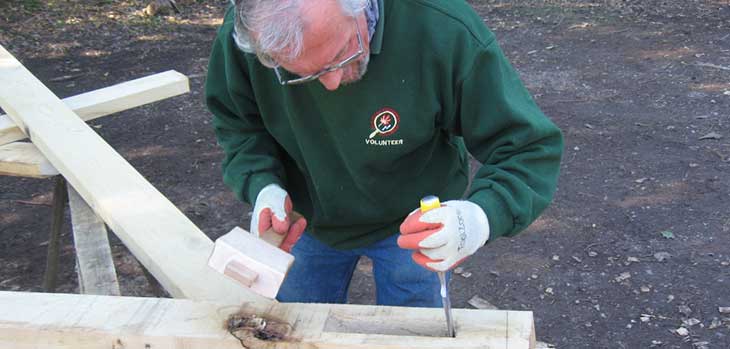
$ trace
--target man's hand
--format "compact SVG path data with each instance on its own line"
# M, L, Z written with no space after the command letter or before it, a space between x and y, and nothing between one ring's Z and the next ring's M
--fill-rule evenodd
M401 248L414 250L413 257L414 261L426 268L435 271L446 271L456 266L486 243L490 231L487 217L481 207L469 201L457 200L444 202L441 207L422 213L419 209L412 212L400 226L401 235L398 239L398 244Z
M305 230L307 223L306 219L302 217L292 222L292 202L286 191L276 184L269 184L261 190L256 199L252 217L250 232L258 237L271 228L276 233L285 236L279 247L288 253Z

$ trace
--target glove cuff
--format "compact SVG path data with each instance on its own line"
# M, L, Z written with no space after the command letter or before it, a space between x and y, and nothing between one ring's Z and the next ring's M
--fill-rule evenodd
M485 245L489 238L490 234L490 229L489 220L485 212L479 205L467 200L459 200L458 203L459 208L464 214L469 216L470 226L474 228L473 234L476 244L475 248L479 248Z
M254 205L259 202L259 201L263 196L268 195L274 194L281 191L285 192L285 191L281 186L276 183L272 183L263 187L258 194L254 203Z

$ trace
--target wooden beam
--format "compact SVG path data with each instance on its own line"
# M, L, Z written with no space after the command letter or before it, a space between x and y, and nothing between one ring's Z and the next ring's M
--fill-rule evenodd
M83 200L76 190L68 185L68 194L74 245L75 249L80 293L84 294L117 296L121 295L106 228L104 223Z
M32 143L24 142L16 142L0 146L0 175L40 178L45 178L54 176L59 174L58 170L54 167Z
M64 103L86 121L181 94L189 92L189 85L187 77L175 71L165 72L137 79L64 99ZM15 141L27 138L8 115L0 115L0 175L43 178L60 174L31 143Z
M235 304L244 300L257 300L266 303L271 302L221 275L210 271L206 263L213 249L213 243L203 232L156 189L112 148L6 50L0 45L0 105L54 166L78 192L81 196L173 297L222 301L229 304Z
M85 93L64 99L63 102L81 118L87 121L121 111L161 100L178 95L189 92L189 82L186 76L173 70L156 74ZM24 139L26 136L7 115L0 114L0 145Z
M534 331L532 313L525 311L455 309L456 338L446 337L443 309L437 308L379 307L356 305L344 305L279 303L267 305L261 303L227 304L158 298L145 298L48 294L17 292L0 292L0 347L5 348L165 348L206 349L210 348L233 349L248 348L411 349L425 349L446 348L461 349L482 348L521 349L534 348ZM254 337L255 333L266 334L279 340L262 340ZM254 323L260 326L258 332L253 327Z

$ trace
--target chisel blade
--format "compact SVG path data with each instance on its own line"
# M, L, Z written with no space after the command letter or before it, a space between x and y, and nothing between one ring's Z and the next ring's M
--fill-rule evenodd
M450 337L455 337L455 330L454 325L451 308L451 304L449 295L447 282L445 272L441 271L437 272L441 286L440 293L446 318L447 326L447 335Z

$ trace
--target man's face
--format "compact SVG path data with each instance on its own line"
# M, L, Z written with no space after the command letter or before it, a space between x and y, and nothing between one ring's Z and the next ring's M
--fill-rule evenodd
M341 85L349 84L360 80L366 72L369 59L369 37L364 13L355 18L349 17L343 15L337 1L325 0L312 2L303 9L303 14L307 20L307 25L304 32L304 40L302 53L297 59L290 61L280 61L281 66L288 71L301 76L306 76L317 73L325 69L336 65L357 53L360 47L356 33L359 27L364 52L355 60L337 70L324 74L317 79L327 90L335 90Z

